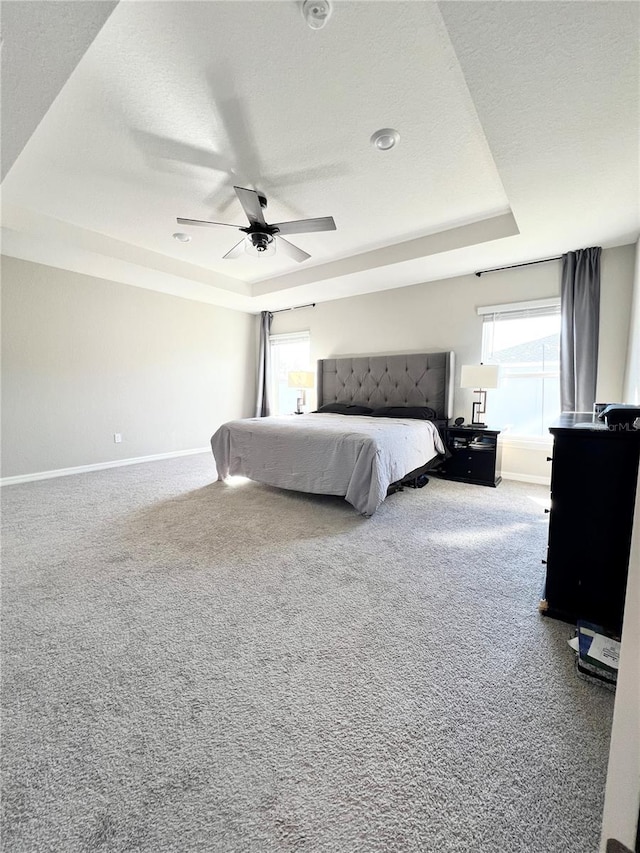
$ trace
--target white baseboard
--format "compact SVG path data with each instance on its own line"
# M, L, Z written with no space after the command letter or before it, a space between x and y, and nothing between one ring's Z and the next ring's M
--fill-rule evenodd
M0 487L90 472L112 468L179 457L211 452L210 447L205 447L164 453L73 467L0 478ZM550 486L550 478L543 476L501 471L502 478L506 480L513 480Z
M533 475L515 472L508 472L502 471L501 474L503 479L508 480L512 480L543 485L550 486L550 476Z
M66 476L135 464L156 461L208 452L212 453L210 447L204 447L145 456L73 467L21 475L5 477L0 479L0 486L4 486Z

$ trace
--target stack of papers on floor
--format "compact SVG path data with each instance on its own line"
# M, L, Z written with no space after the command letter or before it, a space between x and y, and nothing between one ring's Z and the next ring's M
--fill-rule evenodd
M620 642L615 638L610 636L602 627L588 622L578 621L578 634L574 641L569 642L578 654L577 663L578 671L583 674L612 686L616 685L619 662Z

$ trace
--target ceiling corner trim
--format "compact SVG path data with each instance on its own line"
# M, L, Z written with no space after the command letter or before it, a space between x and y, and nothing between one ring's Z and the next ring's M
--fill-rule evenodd
M3 50L1 180L6 176L52 104L118 4L120 0L104 0L80 3L75 0L57 0L57 2L26 2L3 4L2 15L2 46ZM28 42L29 50L23 48Z
M252 293L254 297L323 280L339 277L453 251L475 245L518 235L520 232L513 213L510 209L508 212L402 242L303 270L295 271L275 278L253 283Z

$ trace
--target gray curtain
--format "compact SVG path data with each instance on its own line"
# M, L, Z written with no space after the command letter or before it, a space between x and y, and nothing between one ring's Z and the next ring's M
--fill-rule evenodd
M269 416L271 411L270 400L270 354L269 337L273 315L267 311L262 311L261 316L258 369L257 395L256 410L256 417L264 417Z
M561 294L560 382L562 411L580 411L591 412L595 403L599 330L601 247L593 247L563 254Z

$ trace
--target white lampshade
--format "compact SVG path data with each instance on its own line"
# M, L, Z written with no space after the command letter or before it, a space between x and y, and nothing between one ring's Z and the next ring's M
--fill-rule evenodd
M310 371L292 371L288 373L288 387L299 389L314 388L315 374Z
M463 365L461 369L461 378L460 387L464 388L483 389L498 388L499 372L499 365L490 365L480 364L478 365Z

